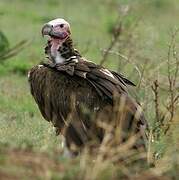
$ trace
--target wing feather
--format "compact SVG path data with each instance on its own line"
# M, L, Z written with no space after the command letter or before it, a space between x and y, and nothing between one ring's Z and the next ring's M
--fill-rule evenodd
M133 125L136 121L133 120L136 112L139 105L129 97L123 87L125 84L121 85L121 81L114 80L105 76L108 76L102 72L97 72L101 69L97 67L88 67L90 71L86 68L86 72L83 68L75 69L75 66L73 65L74 72L73 76L63 69L65 68L58 69L54 66L53 66L47 65L36 66L30 70L29 75L29 80L32 94L43 116L47 121L51 121L56 129L57 133L64 132L63 129L66 125L67 127L66 136L67 140L72 142L78 144L78 143L83 144L91 138L90 132L90 128L94 126L95 128L95 124L96 118L91 113L96 113L96 117L104 114L105 117L101 116L104 120L110 120L111 113L113 113L113 94L116 90L120 95L126 96L125 112L126 116L121 120L123 130L131 129ZM137 130L138 132L140 126L147 123L142 113L140 117L137 121ZM101 132L97 133L100 128L99 127L91 131L94 136L95 134L100 137L103 137ZM81 110L81 106L88 107L90 115L90 119L88 114ZM72 109L72 98L75 93L75 104ZM69 123L68 121L68 116L73 112L71 118ZM107 114L105 111L105 107L110 109ZM99 109L99 111L95 111L95 107ZM73 139L74 134L77 139ZM76 130L75 133L72 129ZM69 136L70 140L68 140Z
M103 95L107 96L107 98L111 99L114 94L115 93L119 93L119 94L128 92L127 91L127 85L133 85L133 83L128 80L121 75L112 71L110 71L92 62L85 60L82 58L77 58L79 59L75 59L69 60L64 63L55 65L54 67L54 64L43 64L48 67L49 67L58 71L66 72L68 74L72 76L76 75L77 76L88 80L94 87L97 91L100 96L104 96Z
M127 85L135 86L135 84L126 78L122 75L118 73L114 72L116 71L111 71L111 72L120 82L126 86Z

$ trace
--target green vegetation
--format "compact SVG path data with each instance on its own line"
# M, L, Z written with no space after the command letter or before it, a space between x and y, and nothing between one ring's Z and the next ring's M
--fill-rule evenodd
M167 127L167 123L171 118L171 89L175 99L179 92L179 73L176 77L176 84L171 88L168 79L170 71L172 79L175 75L177 65L179 49L179 33L172 37L172 33L179 27L179 0L80 0L76 1L72 0L12 0L0 0L0 55L15 45L22 40L26 40L28 44L22 51L15 56L2 62L0 58L0 168L0 177L15 179L20 176L24 179L32 178L61 179L115 179L120 177L120 172L129 174L128 178L131 178L132 174L124 165L114 165L109 161L100 161L98 157L95 165L88 155L80 157L76 159L67 159L61 156L62 149L60 137L56 137L51 124L50 124L43 119L35 103L30 94L27 78L27 70L41 61L45 57L43 48L46 40L41 37L40 31L43 24L52 19L58 17L62 17L70 22L75 45L82 53L87 58L97 63L101 62L102 56L102 51L108 48L118 18L122 25L121 33L118 41L109 53L105 62L105 66L114 70L118 70L137 84L136 91L136 97L144 107L146 118L148 119L154 138L154 142L150 141L151 150L149 155L154 155L156 167L150 170L146 170L145 174L155 173L161 175L166 175L175 179L179 176L179 111L178 113L179 106L178 102L174 103L174 112L168 132L164 134L165 128L161 125L162 117L164 117L164 122ZM159 106L157 110L155 99L156 90L152 91L151 85L153 85L153 89L158 88L158 100ZM137 164L134 169L140 169ZM153 84L156 79L158 84ZM165 106L170 106L169 111ZM142 175L139 179L144 179ZM171 49L168 48L170 43Z

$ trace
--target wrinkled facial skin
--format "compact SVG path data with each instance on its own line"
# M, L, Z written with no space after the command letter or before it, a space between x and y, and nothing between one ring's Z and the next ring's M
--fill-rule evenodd
M43 36L46 35L50 36L51 38L63 40L70 36L71 32L70 31L70 25L63 19L56 19L54 20L53 20L43 26L42 30L42 34Z
M71 34L70 30L70 26L68 22L67 22L63 19L56 19L54 20L53 20L44 25L42 29L42 35L45 36L45 35L49 36L48 42L48 46L49 45L51 46L47 53L47 47L46 50L47 54L48 54L50 58L53 62L60 63L64 62L64 58L62 58L60 53L59 50L62 45L70 35Z
M57 26L52 27L51 32L49 34L52 38L56 38L62 40L66 39L70 34L70 32L68 28L69 27L64 26L66 25L61 24L59 25L55 25Z

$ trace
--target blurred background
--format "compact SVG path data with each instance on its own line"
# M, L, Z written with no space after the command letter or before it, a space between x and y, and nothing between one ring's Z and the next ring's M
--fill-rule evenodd
M16 164L20 164L22 175L26 174L26 166L27 156L36 166L42 166L31 159L35 156L37 160L53 164L53 160L45 159L41 153L57 155L57 159L63 163L64 169L69 167L69 160L65 160L59 155L62 149L59 137L56 137L52 125L47 122L42 118L38 109L30 94L27 77L27 73L30 68L39 63L45 58L44 51L44 47L46 43L46 39L42 38L41 31L43 24L58 17L66 19L71 24L72 36L75 46L87 59L98 63L103 62L105 67L118 71L123 74L137 85L132 95L141 102L153 134L155 138L154 142L150 141L153 155L160 167L165 164L162 168L161 173L170 171L171 177L175 177L179 176L178 171L174 169L179 166L179 134L178 95L179 91L178 60L178 52L179 35L177 34L179 26L179 0L80 0L76 1L72 0L0 0L0 145L1 149L0 164L0 176L8 176L12 178L16 176ZM73 175L78 173L80 168L76 168L72 165L69 173L59 169L61 174L56 177L73 179ZM41 177L51 178L53 174L47 167L42 167L41 171L38 169L34 176ZM108 169L109 173L106 177L111 178L114 170ZM33 177L34 170L32 169L27 173ZM76 161L75 167L80 167L80 163ZM11 170L8 169L12 166Z

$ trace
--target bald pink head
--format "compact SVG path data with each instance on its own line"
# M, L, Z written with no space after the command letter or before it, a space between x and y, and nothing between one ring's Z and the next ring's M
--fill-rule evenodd
M52 61L56 63L61 63L65 61L63 57L61 55L59 51L59 49L62 45L68 38L71 34L70 27L69 23L63 19L59 18L57 19L53 19L55 20L50 21L43 26L42 30L42 34L43 36L45 35L49 36L50 49L50 53L49 56Z
M69 37L71 33L70 28L70 24L66 21L64 19L58 18L59 19L55 19L51 21L50 21L43 26L42 31L42 36L47 35L53 38L63 40Z

